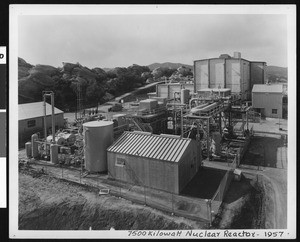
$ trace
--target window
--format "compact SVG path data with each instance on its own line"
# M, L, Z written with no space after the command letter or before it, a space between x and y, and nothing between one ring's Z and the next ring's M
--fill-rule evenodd
M272 114L277 114L277 109L272 109Z
M27 125L28 129L30 127L35 127L36 125L36 120L31 120L27 121Z
M121 167L125 166L125 159L121 158L117 158L116 161L115 165L117 166L121 166Z

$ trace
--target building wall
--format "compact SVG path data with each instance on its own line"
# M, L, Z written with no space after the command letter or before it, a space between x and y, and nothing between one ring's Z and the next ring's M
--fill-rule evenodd
M241 74L242 72L241 81L241 92L245 95L242 98L242 99L249 100L251 99L250 79L250 62L245 60L241 59Z
M194 177L198 170L199 166L199 161L201 164L201 159L197 160L197 155L196 151L197 147L196 142L192 142L188 149L187 148L181 159L178 166L179 188L179 192L181 192L193 177Z
M265 82L265 63L261 62L251 62L250 65L250 74L251 78L250 83L250 89L252 90L254 84L264 84Z
M214 59L194 61L194 68L195 92L202 89L211 88L230 88L232 93L242 93L241 98L244 100L251 100L251 92L253 84L251 84L252 76L251 78L251 73L257 71L255 70L251 72L250 71L251 62L243 59L229 59L218 58ZM264 77L262 75L261 79Z
M23 120L19 120L19 143L23 143L31 140L31 135L39 131L42 136L44 135L44 121L43 117L38 117L36 118ZM64 118L63 113L61 113L55 115L55 126L59 128L63 128L64 124ZM51 123L52 119L51 116L47 116L46 120L47 126L47 130L52 127ZM28 127L28 121L35 121L35 126L31 127Z
M195 92L198 90L202 89L209 88L209 69L208 65L209 61L207 60L202 60L198 61L195 61L194 64L194 72Z
M230 88L233 94L234 93L239 93L242 91L240 83L241 83L241 79L242 77L240 60L238 59L227 59L226 62L226 88Z
M225 64L225 59L213 59L209 61L210 68L209 69L210 76L209 74L209 88L224 88L225 86L225 82L224 84L225 78L225 70L224 72Z
M282 118L282 106L283 108L282 99L282 94L280 93L252 93L252 104L253 108L258 109L263 109L261 112L263 116L267 117L278 118ZM272 114L272 109L277 109L277 114Z
M133 184L145 185L145 186L174 193L179 193L178 168L178 163L172 162L163 161L135 156L131 156L124 154L120 154L111 152L107 152L108 172L109 177L118 180ZM116 165L116 159L125 159L125 166L120 166Z
M181 85L176 83L170 84L158 84L157 87L157 95L158 97L162 97L170 99L172 99L174 98L174 94L175 92L179 92L178 98L179 96L180 98L181 86ZM189 89L191 93L192 92L194 91L194 84L184 84L185 89Z

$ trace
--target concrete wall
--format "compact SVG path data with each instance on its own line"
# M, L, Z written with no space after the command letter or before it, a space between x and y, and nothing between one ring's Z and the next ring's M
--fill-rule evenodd
M133 184L145 185L145 186L178 194L179 192L178 167L178 163L172 162L163 161L152 159L126 155L127 154L120 154L111 152L107 152L108 172L109 177L114 179L119 180ZM125 159L125 166L120 166L116 165L116 161L118 158Z
M241 83L241 79L242 77L240 60L236 59L227 59L226 62L226 88L230 88L233 94L234 93L238 93L242 91L240 83Z
M19 120L19 143L24 143L30 140L33 133L40 132L40 133L43 137L44 133L44 121L43 117L38 117L36 118L23 120ZM59 114L56 114L55 117L55 126L59 127L57 128L63 128L64 124L64 118L63 113ZM47 126L47 130L52 127L51 124L52 119L51 116L47 116L46 120ZM28 127L28 121L30 121L31 120L35 120L35 122L36 122L34 127Z
M258 109L256 108L263 109L261 112L263 116L268 117L278 118L282 118L282 106L283 108L282 99L282 94L280 93L252 93L252 104L253 108ZM272 109L277 109L277 114L272 114Z
M162 97L170 99L172 99L174 98L174 94L175 92L179 92L179 95L176 96L180 97L181 87L181 85L177 83L171 83L169 84L158 84L157 87L157 95L158 97ZM190 92L194 92L194 84L183 84L184 88L190 90Z
M202 89L209 88L209 73L208 60L201 60L199 61L195 61L194 64L194 72L195 92L198 90Z
M209 78L209 88L225 88L225 69L224 71L225 65L225 59L213 59L209 61L210 65L209 72L210 73Z

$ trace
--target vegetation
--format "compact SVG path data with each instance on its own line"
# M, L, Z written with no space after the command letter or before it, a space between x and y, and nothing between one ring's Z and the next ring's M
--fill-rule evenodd
M150 82L165 80L166 78L175 79L193 76L192 75L191 69L182 65L177 69L165 66L156 68L152 70L147 66L141 66L134 64L128 67L117 67L113 69L106 69L106 71L100 68L96 68L90 69L79 64L67 63L63 63L63 68L57 68L47 65L31 65L21 58L18 59L19 72L19 103L42 101L42 92L46 90L48 91L52 90L55 94L55 106L65 111L72 111L76 109L78 99L80 94L81 104L85 107L91 107L106 102L115 97L131 91Z

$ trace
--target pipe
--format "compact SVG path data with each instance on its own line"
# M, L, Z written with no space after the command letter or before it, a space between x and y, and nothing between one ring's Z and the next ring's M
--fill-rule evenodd
M46 114L46 96L44 93L43 98L44 114L44 133L45 145L44 143L45 147L44 145L45 149L46 154L47 152L47 145L46 147L47 143L46 139L47 137L47 129Z
M54 105L54 94L55 93L51 92L51 97L52 113L52 143L54 144L56 143L55 138L55 120Z

